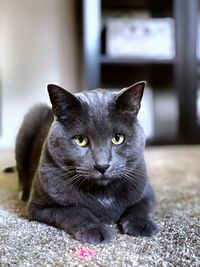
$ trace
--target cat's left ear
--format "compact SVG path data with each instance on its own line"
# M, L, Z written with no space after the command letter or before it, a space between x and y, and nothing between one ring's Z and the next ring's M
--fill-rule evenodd
M50 99L52 105L52 109L54 114L57 118L61 120L65 120L69 118L69 117L73 117L77 116L78 113L79 115L81 108L81 104L79 100L76 96L64 89L58 86L53 84L50 84L47 86Z
M137 116L137 114L140 108L140 104L142 99L143 94L146 83L145 81L141 81L139 82L134 84L129 87L122 89L118 94L116 100L116 104L117 110L121 111L123 113L129 113L133 116Z

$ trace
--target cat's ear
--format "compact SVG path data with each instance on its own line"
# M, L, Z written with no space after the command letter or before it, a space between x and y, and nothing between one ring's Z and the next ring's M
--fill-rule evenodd
M53 84L50 84L47 86L50 99L52 105L52 109L54 114L58 119L63 120L67 119L70 115L77 115L81 108L81 104L78 98L66 90L58 86Z
M134 84L129 87L122 89L118 94L116 100L116 106L119 111L125 114L125 113L129 113L133 116L137 116L137 114L140 108L140 104L142 99L143 94L146 83L145 81L141 81L139 82Z

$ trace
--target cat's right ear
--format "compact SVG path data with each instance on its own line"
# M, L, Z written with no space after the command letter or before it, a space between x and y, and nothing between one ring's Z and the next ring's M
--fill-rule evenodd
M52 109L54 114L57 118L61 120L65 120L70 116L77 115L78 112L80 112L81 106L81 104L78 98L66 90L58 86L53 84L49 84L47 87L50 99L52 105Z
M146 84L146 82L145 81L141 81L132 85L127 88L122 89L118 94L116 100L117 111L118 110L119 110L124 114L129 114L135 117L136 117L140 108L140 104L143 96L144 88Z

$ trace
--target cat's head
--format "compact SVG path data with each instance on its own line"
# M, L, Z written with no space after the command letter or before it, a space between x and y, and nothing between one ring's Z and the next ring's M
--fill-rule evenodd
M56 118L50 130L47 144L50 153L57 165L64 169L69 173L69 177L73 176L82 179L89 180L99 184L105 185L114 180L126 178L142 156L145 144L145 136L143 130L137 121L137 117L145 85L145 82L139 82L131 86L120 91L107 90L99 89L73 94L55 85L48 85L48 90L52 106L53 112Z

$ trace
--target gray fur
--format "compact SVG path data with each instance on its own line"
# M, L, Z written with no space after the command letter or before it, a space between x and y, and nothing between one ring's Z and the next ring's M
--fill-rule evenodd
M144 89L144 81L118 92L99 89L79 93L74 95L55 85L49 85L48 89L55 118L43 146L39 163L36 171L28 204L28 212L31 219L50 224L62 229L71 234L77 239L83 242L96 244L100 242L108 242L114 237L113 230L109 225L117 223L123 233L135 236L150 236L158 231L150 216L154 203L154 193L147 176L143 153L145 145L145 136L142 128L137 121L137 116ZM89 139L89 144L84 147L78 146L73 139L78 135L86 135ZM118 133L126 135L123 143L119 145L112 145L111 138ZM108 170L103 174L94 167L98 166L109 166ZM16 150L21 150L18 145ZM40 124L45 125L44 121Z
M17 165L17 169L19 178L20 186L22 190L22 200L28 200L31 188L31 184L38 165L42 147L45 139L48 133L50 127L53 121L53 115L51 109L47 105L43 104L38 104L31 108L26 115L19 130L16 141L15 154Z

